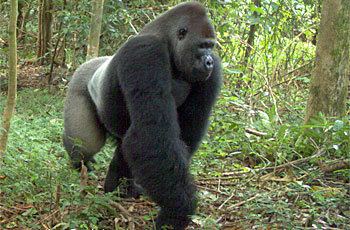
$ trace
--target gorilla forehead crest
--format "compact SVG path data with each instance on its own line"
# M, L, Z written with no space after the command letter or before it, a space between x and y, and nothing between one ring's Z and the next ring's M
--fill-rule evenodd
M179 17L179 15L185 16L183 15L185 15L197 17L200 16L205 17L206 15L206 10L200 3L194 2L187 2L189 3L184 3L180 4L168 11L164 13L160 16L168 15L169 16Z
M214 28L213 27L209 21L206 9L200 4L196 2L192 2L188 3L185 3L181 4L174 8L170 11L168 13L172 14L176 17L179 17L179 15L182 15L188 23L189 29L191 29L199 35L203 37L204 38L215 38Z
M182 3L168 11L159 16L153 21L146 25L140 34L147 33L155 33L163 35L165 31L176 29L175 26L187 26L191 31L204 38L215 38L215 34L214 29L209 20L207 16L207 12L205 8L199 3L195 2L190 2L186 3Z

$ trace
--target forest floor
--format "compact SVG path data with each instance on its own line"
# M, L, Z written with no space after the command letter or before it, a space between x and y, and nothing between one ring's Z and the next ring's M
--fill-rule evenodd
M344 140L339 140L341 152L334 151L340 156L336 158L329 157L331 153L314 138L314 144L308 154L301 155L300 148L291 139L300 139L298 126L287 124L266 128L266 120L258 116L253 126L247 125L244 105L238 102L230 103L235 99L224 90L213 116L208 136L193 159L191 170L198 188L199 206L191 224L188 229L350 229L350 191L348 161L348 153L344 153ZM157 211L156 205L145 196L138 199L120 198L119 190L110 194L103 194L103 182L106 170L113 153L113 141L109 140L107 144L97 156L93 171L88 173L86 178L69 166L69 161L61 140L63 122L62 115L65 90L59 89L49 92L45 89L27 89L19 90L18 100L7 151L0 169L0 229L152 229ZM1 93L0 106L1 113L6 97ZM288 131L289 135L281 134L281 130ZM265 126L259 126L263 120ZM347 167L335 167L341 165Z

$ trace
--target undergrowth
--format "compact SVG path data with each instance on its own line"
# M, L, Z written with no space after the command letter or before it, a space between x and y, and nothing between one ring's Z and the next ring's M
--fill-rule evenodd
M349 169L322 171L324 167L337 161L347 160L349 156L349 117L339 120L326 119L321 116L311 125L303 125L301 109L278 113L279 119L270 110L247 105L243 100L224 89L213 114L208 136L193 160L192 172L195 176L199 190L200 202L197 214L193 219L190 229L213 229L290 228L350 228ZM0 171L0 228L11 229L40 229L44 228L81 229L123 229L130 228L143 229L152 228L157 208L146 197L136 200L119 198L119 191L109 194L103 194L102 189L104 176L113 151L113 140L109 141L97 158L94 171L88 174L88 185L81 187L79 173L71 168L61 140L63 121L62 116L64 91L59 90L53 94L43 90L26 89L19 92L16 112L13 119L8 147ZM115 203L120 204L127 210L127 214L120 209ZM5 97L1 97L0 108L3 108ZM250 134L249 129L256 130L259 134ZM288 161L297 163L288 165Z

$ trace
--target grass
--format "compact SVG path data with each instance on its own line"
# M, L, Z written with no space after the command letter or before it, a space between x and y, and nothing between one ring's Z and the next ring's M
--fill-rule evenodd
M279 113L283 122L278 122L272 109L254 109L246 105L243 100L225 88L213 114L209 134L193 160L192 171L195 176L199 190L200 201L198 211L189 229L246 229L259 228L294 229L317 228L350 228L349 169L342 169L326 173L322 171L320 165L340 159L349 159L349 129L348 116L342 120L330 121L321 117L313 126L302 126L302 105ZM63 122L62 116L64 95L63 90L51 94L45 90L26 89L19 92L16 113L13 119L8 147L3 164L0 169L0 229L133 229L151 229L157 208L146 196L136 200L119 198L118 191L111 194L103 194L102 187L107 166L113 152L113 141L109 142L97 156L94 172L88 173L88 186L80 186L80 174L69 167L69 162L61 141ZM285 167L275 171L265 167L278 165L313 155L319 149L324 149L322 156L308 160L294 166ZM245 131L247 126L266 133L261 136L252 135ZM0 98L0 108L3 108L5 96ZM280 106L279 111L283 111L287 103ZM301 95L300 101L305 100Z

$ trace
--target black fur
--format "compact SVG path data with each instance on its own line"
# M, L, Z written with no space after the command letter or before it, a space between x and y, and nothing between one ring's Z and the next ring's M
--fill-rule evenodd
M187 98L187 100L177 109L178 113L178 118L181 130L181 137L184 142L189 146L190 158L199 146L202 139L206 132L208 124L208 118L210 114L219 92L221 84L221 77L220 60L213 54L215 66L210 78L208 80L194 83L191 84L191 91Z
M214 31L206 15L205 10L199 3L185 3L178 6L162 15L146 26L140 34L128 40L117 52L114 56L95 59L85 64L77 70L69 87L65 110L65 123L64 144L75 166L79 168L81 160L87 163L93 160L93 156L104 144L106 131L117 138L117 147L105 180L105 192L114 191L123 177L129 180L129 193L135 196L139 194L141 189L161 207L156 223L158 229L167 224L175 229L184 229L188 224L196 206L195 187L189 171L190 158L197 149L207 129L209 115L219 92L221 81L221 73L220 60L212 51L215 41ZM76 143L74 139L80 139L80 144ZM99 69L102 63L107 63Z

